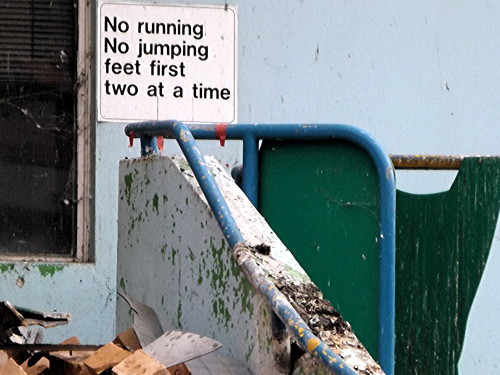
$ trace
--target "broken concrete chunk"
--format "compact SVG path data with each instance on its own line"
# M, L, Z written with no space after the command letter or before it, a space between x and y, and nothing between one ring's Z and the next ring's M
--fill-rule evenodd
M144 353L160 361L167 368L202 356L212 352L220 348L222 344L210 338L191 333L171 330L167 332L148 346L143 349Z

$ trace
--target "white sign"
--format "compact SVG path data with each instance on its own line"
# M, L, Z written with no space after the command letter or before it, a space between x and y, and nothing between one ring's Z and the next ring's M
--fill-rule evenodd
M180 6L107 2L99 2L98 51L98 120L103 121L128 122L144 120L161 120L172 119L189 122L234 122L236 118L236 16L234 8L185 5Z

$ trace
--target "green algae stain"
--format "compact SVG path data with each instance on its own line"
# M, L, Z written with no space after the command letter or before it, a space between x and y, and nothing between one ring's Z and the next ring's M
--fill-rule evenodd
M179 302L177 312L177 324L180 329L182 328L182 321L181 323L182 315L182 305L180 301Z
M189 246L188 249L189 253L188 258L192 261L196 260L195 259L195 256L191 248Z
M125 291L126 287L125 283L126 284L125 278L124 280L123 276L120 280L119 285L120 283L120 288Z
M218 315L218 301L216 300L214 300L212 306L212 308L214 315Z
M131 173L124 176L125 188L125 195L127 200L127 204L130 205L131 201L132 185L133 181L133 177Z
M212 308L213 312L217 319L219 326L225 326L227 330L228 328L229 330L229 324L231 320L231 316L229 310L226 306L224 301L222 298L213 299Z
M163 261L165 261L165 257L167 248L167 245L163 245L160 250L160 253L161 251Z
M158 209L159 198L157 194L155 193L153 197L153 203L152 201L153 207L153 212L155 209L158 215L159 213L159 207Z
M252 343L248 346L248 351L245 353L245 357L246 361L250 361L249 360L254 350L254 346L256 346Z
M175 266L175 259L177 252L176 250L172 248L172 253L171 251L172 257L172 265Z
M216 247L211 237L210 242L210 249L212 253L212 258L214 262L213 268L211 272L211 285L213 289L224 293L226 289L227 283L224 276L226 269L223 258L223 254L226 249L224 240L221 241L221 247Z
M221 243L219 247L214 243L214 239L210 237L210 248L211 258L213 262L210 272L206 275L210 282L212 290L216 292L217 295L222 296L227 295L228 284L231 268L227 263L228 259L228 250L224 239L221 239ZM213 315L220 327L225 327L228 332L229 330L232 319L230 311L224 299L219 297L213 300L212 305L212 309ZM198 279L198 284L203 281L200 268L200 276ZM202 257L202 262L205 260ZM229 262L232 260L229 257Z
M15 266L13 263L2 263L4 264L0 264L0 272L3 273L8 272L12 272L14 270Z
M37 266L42 277L46 277L48 276L53 277L55 273L63 270L65 266L61 265L41 264Z
M242 313L248 313L251 319L252 318L254 311L253 307L252 298L254 291L253 287L250 283L246 278L241 278L240 281L239 289L237 293L240 297L241 305L241 309Z

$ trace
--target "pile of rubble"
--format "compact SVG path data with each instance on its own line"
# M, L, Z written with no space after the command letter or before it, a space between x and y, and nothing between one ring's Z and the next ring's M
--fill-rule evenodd
M141 347L132 327L121 334L112 342L106 344L96 350L87 350L88 346L80 344L76 337L71 338L58 345L26 344L27 348L9 346L11 347L0 351L0 374L11 375L95 375L101 374L128 375L136 374L151 375L192 375L186 364L182 363L167 367L157 359L147 354Z
M73 337L59 344L40 344L43 335L39 327L28 331L27 326L37 325L45 328L68 323L70 319L69 314L53 312L47 313L14 307L8 302L0 302L0 374L5 375L159 375L189 375L198 373L189 368L185 362L196 364L196 359L214 351L222 346L219 342L196 334L177 331L163 331L156 315L152 309L124 295L134 313L134 326L119 334L112 342L102 345L81 345L77 337Z

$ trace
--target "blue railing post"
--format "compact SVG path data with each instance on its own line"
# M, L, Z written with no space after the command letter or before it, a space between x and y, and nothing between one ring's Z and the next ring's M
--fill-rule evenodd
M242 189L245 193L250 201L254 206L258 207L258 182L258 164L258 140L250 133L243 137L243 172Z

